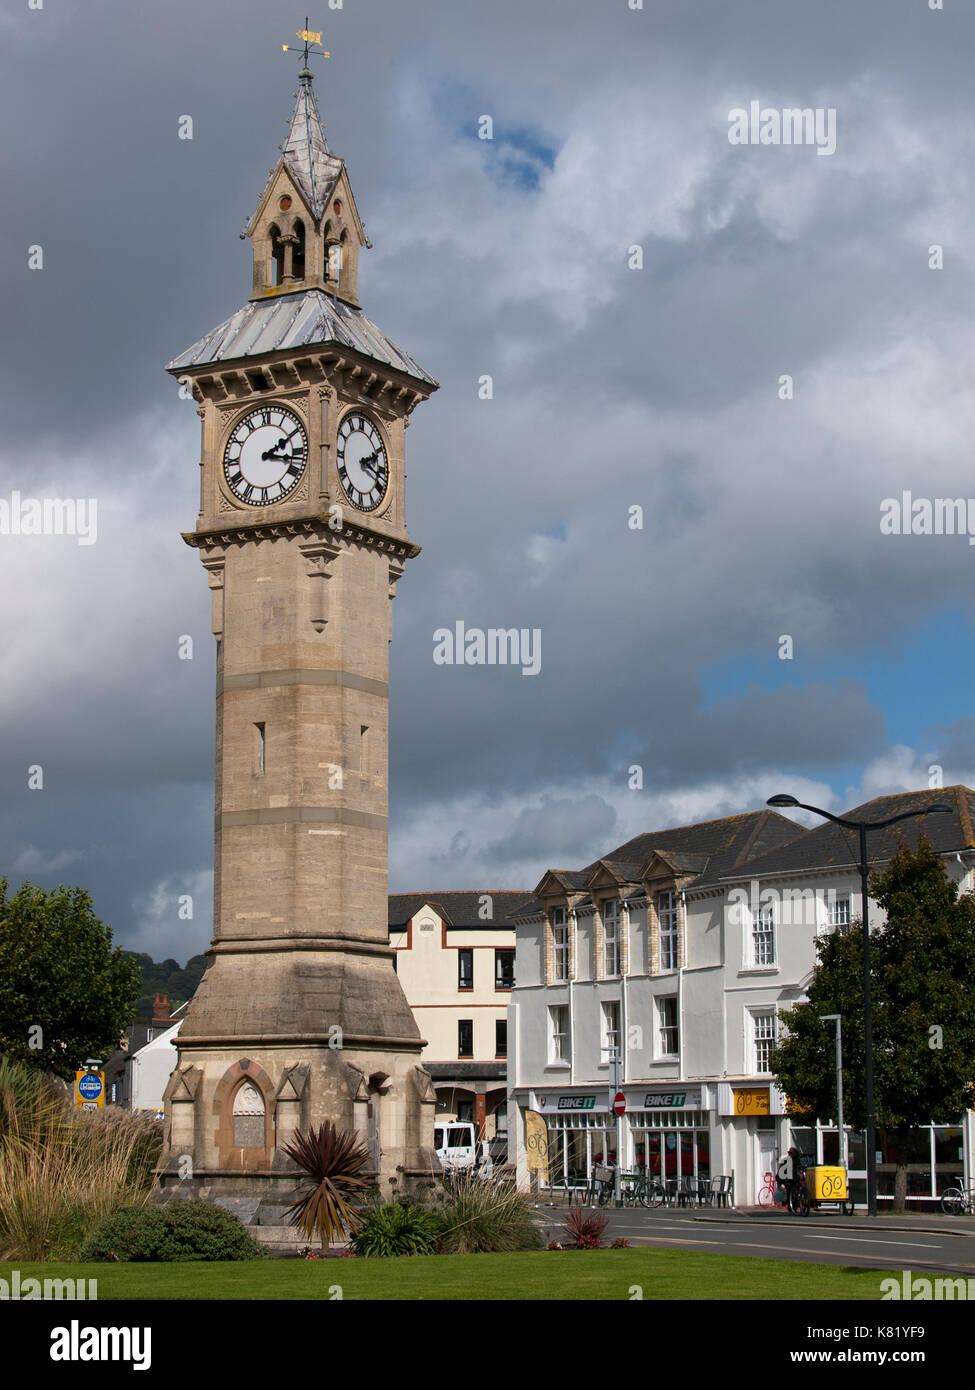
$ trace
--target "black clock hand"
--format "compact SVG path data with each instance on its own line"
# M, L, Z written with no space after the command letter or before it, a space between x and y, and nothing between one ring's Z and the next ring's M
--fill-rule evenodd
M290 456L281 454L276 451L288 444L287 438L281 438L278 442L271 450L267 451L262 454L262 461L272 460L287 461Z

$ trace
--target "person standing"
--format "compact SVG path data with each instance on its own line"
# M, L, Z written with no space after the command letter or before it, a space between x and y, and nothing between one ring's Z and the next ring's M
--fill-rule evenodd
M792 1210L794 1192L801 1172L801 1156L797 1148L793 1145L779 1161L776 1171L777 1181L785 1188L787 1197L786 1207Z

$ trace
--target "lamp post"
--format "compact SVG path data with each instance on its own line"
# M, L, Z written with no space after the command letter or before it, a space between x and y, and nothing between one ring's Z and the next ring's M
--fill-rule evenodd
M622 1129L622 1120L620 1116L616 1116L616 1161L613 1180L613 1203L616 1208L621 1207ZM614 1099L619 1090L620 1080L620 1052L617 1045L602 1047L601 1051L610 1053L608 1059L613 1070L613 1081L610 1096L610 1114L614 1113Z
M872 1017L870 966L870 942L868 912L868 889L869 867L866 837L867 830L884 828L900 821L930 814L953 814L953 808L943 803L937 803L878 821L854 821L833 815L824 809L801 803L791 795L783 794L768 798L767 805L778 808L798 808L805 809L845 828L857 830L859 838L859 867L861 886L864 1000L864 1069L866 1124L866 1175L868 1216L877 1216L875 1106L874 1095Z
M837 1093L838 1157L838 1163L845 1169L847 1165L844 1120L842 1067L842 1045L841 1014L819 1015L823 1021L835 1023L835 1042Z

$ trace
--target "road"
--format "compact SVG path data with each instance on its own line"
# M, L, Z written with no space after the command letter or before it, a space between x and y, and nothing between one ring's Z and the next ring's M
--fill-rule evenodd
M964 1218L940 1218L921 1215L900 1217L894 1225L890 1217L880 1217L871 1224L867 1218L844 1219L814 1212L807 1218L789 1217L784 1214L722 1214L666 1208L646 1210L631 1207L620 1210L601 1209L608 1218L603 1244L624 1236L633 1246L645 1245L790 1260L898 1270L931 1271L975 1278L975 1221ZM560 1239L564 1209L540 1210L551 1238Z

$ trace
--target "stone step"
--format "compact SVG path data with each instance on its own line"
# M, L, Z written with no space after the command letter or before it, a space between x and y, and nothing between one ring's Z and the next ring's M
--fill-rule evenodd
M296 1252L305 1247L310 1247L317 1252L320 1248L320 1241L310 1240L302 1233L292 1226L262 1225L253 1225L247 1227L249 1233L273 1252ZM334 1254L343 1247L339 1245L333 1245L331 1248Z

